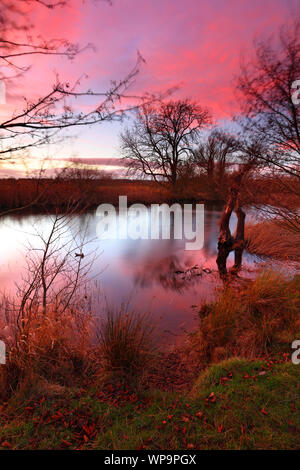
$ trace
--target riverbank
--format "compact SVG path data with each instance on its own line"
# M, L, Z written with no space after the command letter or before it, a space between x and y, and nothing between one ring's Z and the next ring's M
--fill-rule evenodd
M0 408L0 448L5 449L171 449L298 449L300 444L300 422L299 365L292 363L292 341L300 339L299 276L289 280L276 272L264 272L254 280L238 281L223 288L214 302L199 306L199 326L194 332L187 335L185 344L179 349L166 353L157 351L149 323L150 317L123 310L108 316L98 335L98 345L90 340L90 321L94 319L80 311L72 311L59 315L49 311L46 315L30 315L21 329L9 329L16 332L5 364L0 370L2 401Z
M209 189L206 178L202 178L188 185L179 185L175 193L165 184L159 184L148 180L106 179L85 179L81 180L71 179L27 179L0 179L0 210L4 211L9 210L30 208L43 212L61 210L65 210L71 206L78 206L78 209L87 208L94 208L103 203L118 204L120 195L127 196L129 204L140 202L146 204L156 203L160 204L178 201L183 202L195 202L200 201L221 202L220 196Z
M124 449L172 450L185 449L298 449L300 444L300 422L299 367L290 363L287 356L278 361L250 361L236 358L212 366L199 376L192 388L192 392L174 393L157 390L135 391L123 384L110 384L106 388L76 389L49 386L34 397L1 406L0 417L0 445L2 449L103 449L107 450Z
M148 180L118 179L104 178L74 178L36 179L32 178L12 179L0 179L0 211L33 209L43 212L69 209L70 205L77 205L78 209L93 208L102 203L118 204L120 195L127 196L129 204L138 203L149 204L153 203L192 202L202 202L222 204L226 201L232 175L227 175L221 186L204 175L200 175L196 177L179 180L175 191L166 183L159 183ZM257 177L250 181L251 192L244 195L243 205L247 206L252 205L267 204L276 199L278 189L271 178L267 179ZM294 207L299 202L289 194L285 194L281 191L279 205L286 203L288 207ZM266 185L269 189L267 196L265 190Z

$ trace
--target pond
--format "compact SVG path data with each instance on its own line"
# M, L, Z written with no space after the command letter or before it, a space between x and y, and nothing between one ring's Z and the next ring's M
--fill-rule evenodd
M183 332L192 328L197 318L197 310L194 306L214 298L216 289L221 284L216 267L218 224L222 209L221 207L204 205L204 243L202 249L186 250L186 239L176 239L171 235L170 239L102 239L97 238L97 226L99 219L94 211L74 216L67 229L71 237L84 232L88 243L83 249L85 256L90 252L97 253L96 259L90 266L89 279L89 294L93 299L93 310L101 312L105 303L116 308L122 303L128 304L130 308L140 312L151 312L155 322L159 322L160 330L175 337L180 337ZM1 261L0 276L1 292L12 296L16 291L16 284L20 283L26 269L26 255L30 257L31 250L38 248L40 241L38 235L50 233L53 217L49 215L23 214L23 215L5 216L0 219L0 257ZM244 271L251 271L255 262L254 258L246 253L244 257ZM117 212L118 224L124 224L123 215ZM232 253L229 259L229 265L234 263ZM150 216L150 209L147 208L146 218ZM233 216L232 229L236 222Z

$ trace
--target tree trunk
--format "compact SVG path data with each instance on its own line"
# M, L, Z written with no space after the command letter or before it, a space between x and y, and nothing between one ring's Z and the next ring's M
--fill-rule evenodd
M245 214L243 210L241 209L239 201L239 195L241 186L242 178L248 168L246 167L235 175L230 191L228 200L223 211L220 223L220 229L218 241L218 255L216 261L221 278L227 275L227 258L231 251L235 250L235 259L234 270L240 269L242 262L242 256L244 248L244 234ZM233 211L235 211L238 219L235 237L232 237L229 226L231 216Z
M232 250L233 244L233 238L230 231L229 224L230 220L236 201L237 195L235 190L232 186L230 193L228 201L223 211L220 223L220 231L218 241L218 255L216 260L219 272L221 276L227 275L227 269L226 265L228 256Z
M245 245L244 237L245 219L246 215L244 211L242 209L237 201L237 205L235 210L238 219L234 243L233 248L235 252L235 262L233 268L233 270L237 271L241 268L242 262L242 257Z

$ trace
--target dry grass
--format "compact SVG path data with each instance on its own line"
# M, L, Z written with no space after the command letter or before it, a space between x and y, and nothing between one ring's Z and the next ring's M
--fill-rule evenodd
M251 358L259 357L270 352L278 343L293 340L300 327L300 277L295 277L294 281L288 281L284 276L277 272L266 271L262 273L253 281L249 281L248 285L238 290L231 286L226 287L220 294L215 302L203 305L199 313L200 322L199 329L190 336L190 346L204 365L212 362L216 362L234 355Z
M154 327L149 316L132 311L128 311L123 307L114 312L108 309L105 313L105 319L96 336L97 323L92 315L73 308L65 310L63 314L58 314L49 304L46 316L42 311L27 311L21 320L17 321L18 313L10 310L9 316L2 313L1 331L6 333L1 335L1 339L5 341L7 351L6 366L0 368L0 397L6 399L13 395L33 393L46 385L51 388L59 386L68 387L92 382L99 379L103 380L107 379L109 374L116 378L137 377L144 371L154 354Z
M36 385L40 380L61 385L69 385L86 374L91 366L89 355L91 348L91 341L92 321L91 316L72 310L66 310L63 315L59 315L49 308L46 316L41 312L29 312L20 323L16 321L16 317L12 311L5 329L8 334L3 338L7 346L7 359L5 367L1 368L0 385L0 392L2 396L9 395L22 387Z
M157 184L151 181L144 181L119 179L113 180L84 180L80 181L74 180L59 180L43 179L39 180L31 179L24 179L14 180L8 179L6 180L0 180L0 209L5 210L21 207L29 205L33 208L45 211L45 209L54 210L58 208L62 210L68 205L67 202L72 201L79 204L82 207L94 207L101 203L107 202L113 204L118 204L119 200L119 195L127 195L129 203L139 202L150 203L160 203L165 202L172 196L166 187Z
M154 342L154 326L148 314L140 314L134 311L128 311L126 307L122 306L119 310L115 311L108 309L104 323L102 324L98 335L100 351L103 358L106 372L111 373L136 375L140 374L147 366L153 355L155 349Z
M214 200L220 199L216 188L212 187L206 177L202 175L196 178L180 179L175 193L166 183L161 184L148 180L110 179L87 179L79 180L65 179L61 180L43 179L4 179L0 180L0 209L4 212L9 209L20 208L28 206L37 210L65 210L67 201L71 201L81 207L95 207L101 203L118 204L120 195L126 195L130 204L140 202L147 204L171 202L173 201Z
M259 256L268 257L279 260L292 261L300 262L300 234L289 230L283 221L268 220L255 224L246 226L245 236L247 241L247 250L251 253L255 254Z

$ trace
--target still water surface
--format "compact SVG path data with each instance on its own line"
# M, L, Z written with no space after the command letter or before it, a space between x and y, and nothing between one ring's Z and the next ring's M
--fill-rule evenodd
M192 307L204 301L213 299L220 282L216 269L218 225L222 208L205 206L204 225L204 247L199 251L185 251L186 240L133 240L129 239L99 240L96 235L97 219L95 212L75 216L68 229L73 235L79 229L86 230L86 239L91 240L84 249L85 253L97 251L98 257L91 267L89 293L94 297L93 308L101 313L103 302L116 307L122 303L129 304L135 311L152 312L155 321L159 321L161 330L176 337L181 335L183 331L191 329L196 322L196 309ZM27 247L35 248L38 244L37 232L45 234L49 233L53 220L50 215L32 215L7 216L0 219L0 290L12 296L16 290L16 283L20 283L26 264L25 253L29 254ZM244 265L246 270L251 270L255 259L245 254ZM175 272L187 270L197 264L199 268L185 274ZM233 264L232 254L229 259L229 264ZM233 217L232 230L236 221ZM123 220L117 222L122 224Z

